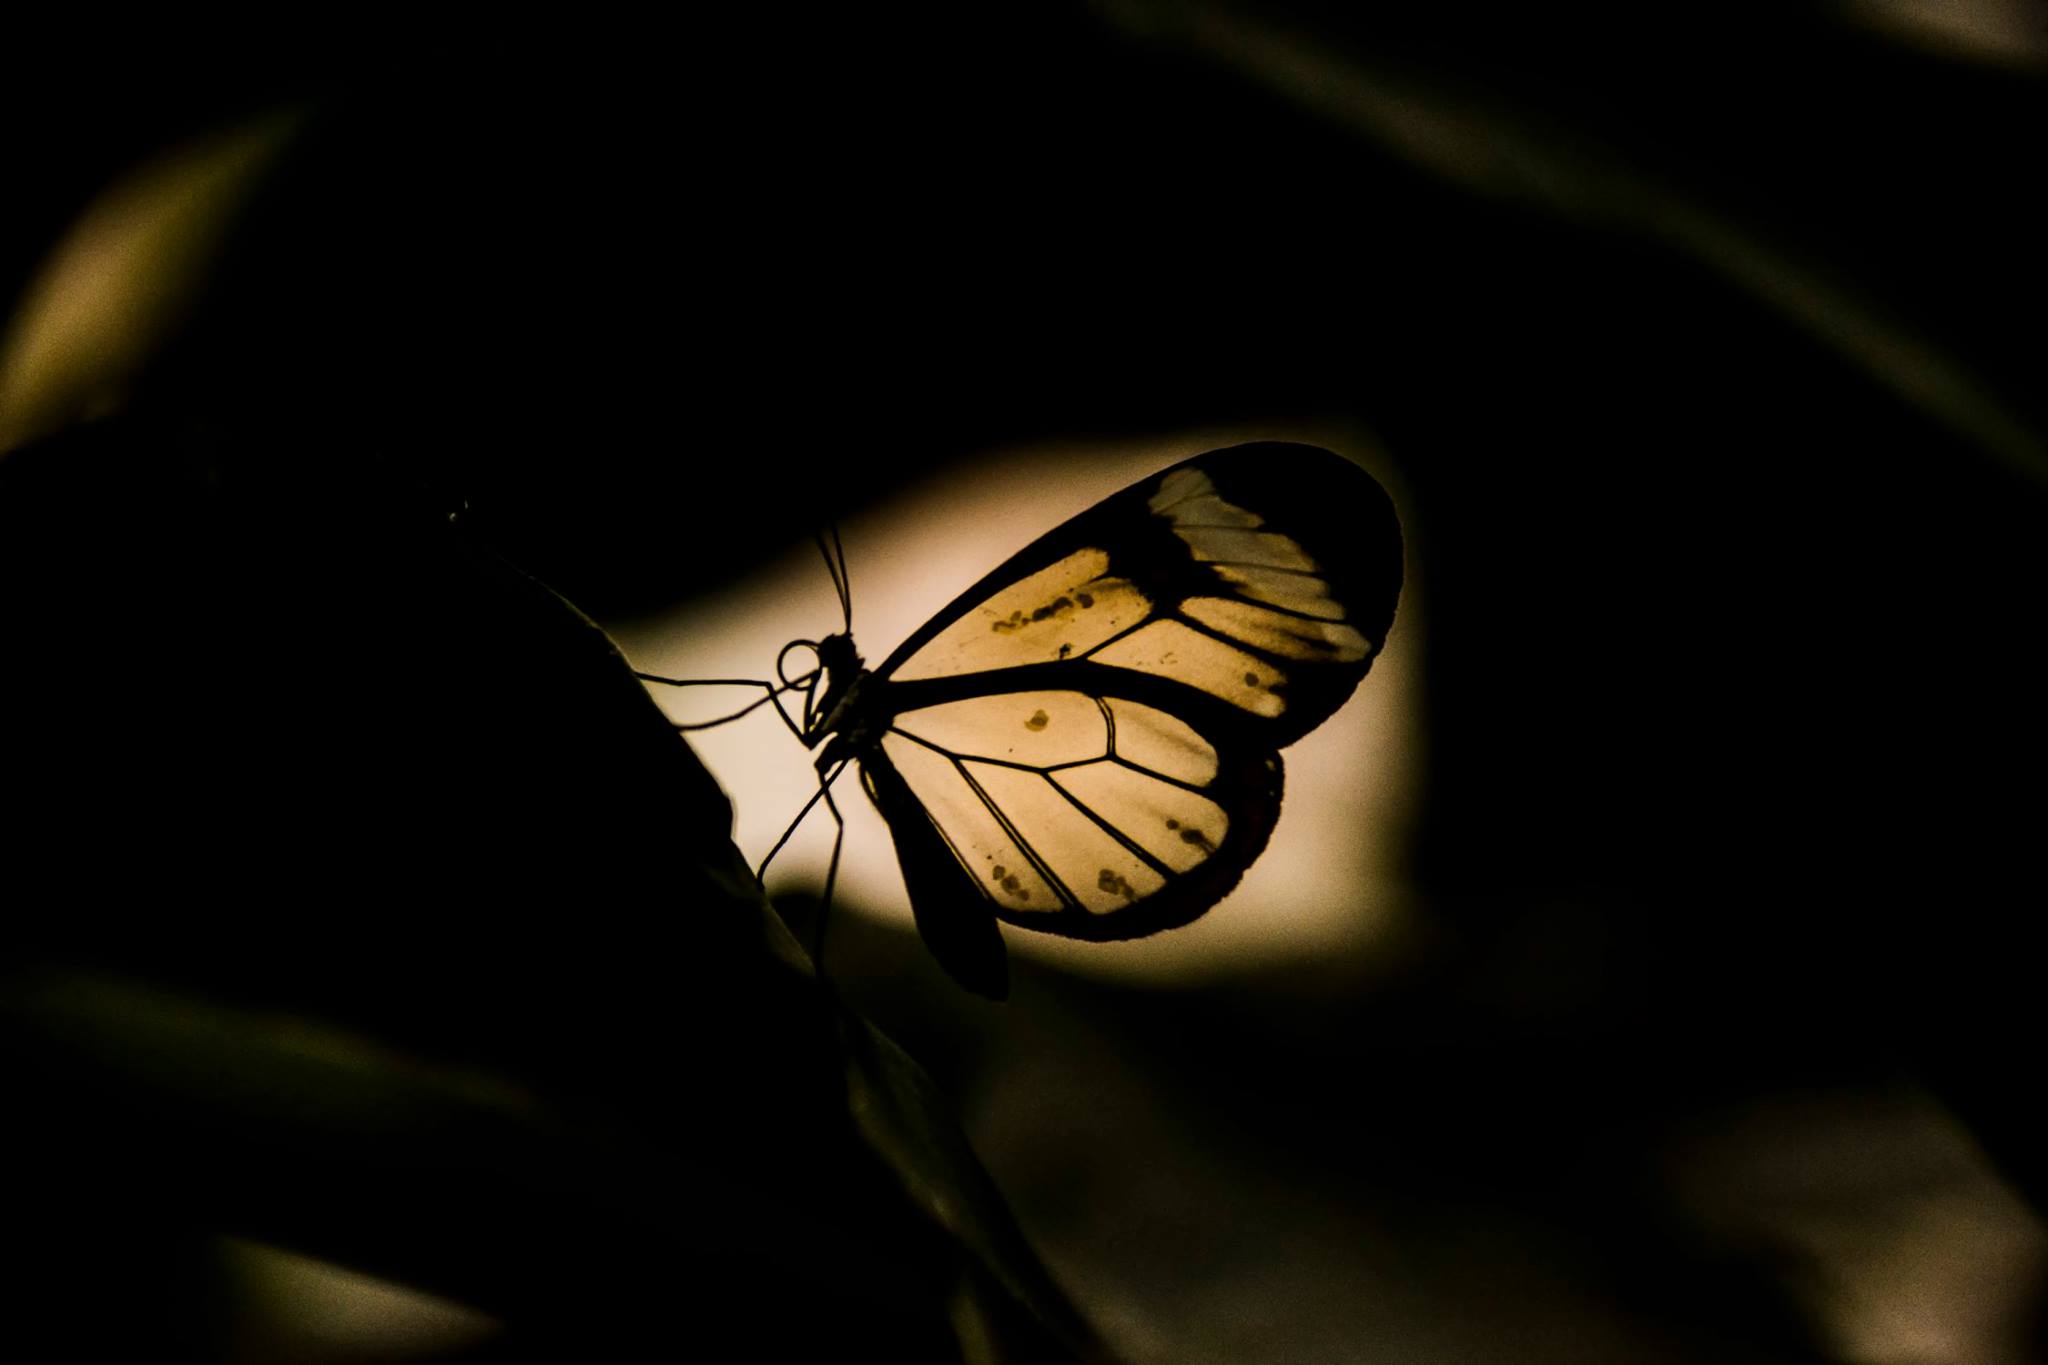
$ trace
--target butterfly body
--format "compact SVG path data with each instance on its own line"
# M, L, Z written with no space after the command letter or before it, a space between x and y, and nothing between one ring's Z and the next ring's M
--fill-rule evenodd
M1129 939L1190 922L1222 899L1265 847L1277 819L1284 775L1278 750L1316 727L1349 697L1384 643L1401 586L1400 530L1385 490L1348 460L1314 447L1263 442L1200 455L1137 483L1033 542L964 593L870 671L845 633L818 642L822 690L802 729L824 779L853 761L893 836L919 931L944 967L971 990L1001 999L1008 969L997 921L1085 940Z

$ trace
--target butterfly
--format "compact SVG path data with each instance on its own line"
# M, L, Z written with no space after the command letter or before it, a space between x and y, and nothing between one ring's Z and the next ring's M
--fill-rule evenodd
M1376 480L1350 461L1319 447L1266 441L1207 452L1155 473L1041 536L975 583L871 670L854 645L843 555L821 542L847 622L845 631L785 647L775 683L725 679L768 689L747 711L769 701L814 757L821 786L797 822L822 798L837 820L831 785L852 766L892 837L918 932L939 963L965 988L995 1000L1008 994L1007 955L998 923L1090 941L1131 939L1189 923L1224 898L1264 849L1278 817L1284 781L1280 750L1319 726L1349 698L1387 641L1403 581L1403 543L1392 500ZM815 652L815 666L790 675L784 662L799 646ZM777 697L802 692L802 720L791 719Z

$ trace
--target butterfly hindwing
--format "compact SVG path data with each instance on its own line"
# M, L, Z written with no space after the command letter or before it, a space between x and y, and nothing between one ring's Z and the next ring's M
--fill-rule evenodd
M1263 442L1200 455L1135 484L1031 543L940 612L875 671L867 697L866 786L893 832L920 929L940 960L970 988L996 995L1002 948L993 919L1078 938L1121 940L1189 922L1224 896L1265 846L1278 813L1283 778L1278 750L1325 720L1353 691L1384 642L1401 584L1401 541L1390 499L1369 475L1330 451Z
M1097 696L1075 691L994 692L900 714L866 763L873 787L906 789L949 853L959 876L949 896L959 907L1042 931L1095 941L1136 937L1188 922L1220 899L1264 848L1278 813L1283 771L1276 751L1235 729L1220 728L1212 739L1171 714L1124 696ZM883 807L895 832L899 814Z

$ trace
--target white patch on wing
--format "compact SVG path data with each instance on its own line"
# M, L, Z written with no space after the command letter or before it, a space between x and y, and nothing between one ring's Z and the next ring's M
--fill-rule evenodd
M1196 468L1182 468L1167 474L1147 504L1153 513L1167 518L1197 560L1303 571L1314 571L1316 564L1293 539L1277 533L1258 530L1265 522L1258 514L1228 502L1218 494L1208 473Z
M1122 909L1165 886L1164 877L1118 841L1059 792L1044 775L969 760L964 766L1085 911L1103 915ZM1015 908L1034 909L1030 904Z
M1062 904L1056 892L1049 886L951 760L902 735L885 734L881 746L915 796L922 803L977 886L996 903L1013 911L1058 911Z
M1158 488L1148 500L1148 508L1156 514L1168 515L1173 508L1196 497L1215 494L1213 482L1205 471L1199 468L1183 467L1169 471L1162 477Z
M1318 567L1295 540L1276 532L1207 526L1176 526L1174 530L1188 545L1194 558L1203 562L1218 562L1301 571L1313 571Z
M1125 699L1112 699L1107 702L1115 721L1114 750L1116 756L1162 775L1199 786L1212 782L1218 771L1218 757L1214 748L1194 729L1169 713Z
M1182 602L1180 609L1184 615L1211 629L1269 653L1302 660L1338 662L1354 662L1368 656L1371 647L1360 632L1347 624L1305 619L1250 604L1212 597L1197 597Z
M1346 613L1343 605L1328 596L1327 585L1321 578L1313 575L1248 565L1214 564L1211 570L1246 597L1291 611L1329 620L1341 620Z
M1221 807L1207 798L1110 760L1062 770L1051 777L1053 781L1176 873L1186 873L1214 853L1227 833L1228 819Z
M1200 469L1185 468L1173 471L1162 479L1160 487L1148 501L1148 508L1156 514L1168 517L1175 526L1205 526L1248 529L1263 526L1263 517L1227 502L1217 493L1208 474Z
M1050 662L1077 656L1147 617L1153 604L1126 579L1105 576L1110 557L1101 549L1086 547L1003 588L969 610L911 655L891 676L902 681Z
M1132 634L1110 644L1091 656L1095 662L1165 676L1207 692L1247 711L1270 717L1282 714L1286 702L1271 688L1285 685L1285 676L1266 663L1172 619L1149 623Z
M1042 767L1102 757L1108 751L1108 729L1099 705L1085 694L1068 691L1028 691L965 699L902 713L892 725L958 755L1000 759Z
M1264 519L1257 514L1234 506L1215 496L1190 499L1172 509L1171 515L1176 527L1195 528L1254 529L1264 525Z

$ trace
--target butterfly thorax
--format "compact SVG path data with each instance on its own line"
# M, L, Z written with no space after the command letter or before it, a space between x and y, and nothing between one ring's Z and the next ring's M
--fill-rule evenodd
M864 685L871 678L848 633L825 637L817 646L822 685L816 704L809 709L804 738L811 747L830 737L832 741L818 761L821 772L829 761L854 754L878 741L882 726L867 735L861 700Z

